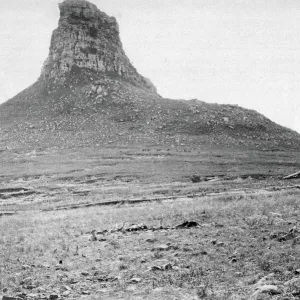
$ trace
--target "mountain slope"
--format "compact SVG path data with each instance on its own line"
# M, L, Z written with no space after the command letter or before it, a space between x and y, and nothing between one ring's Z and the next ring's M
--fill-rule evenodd
M276 124L255 111L244 109L237 106L210 104L195 100L191 101L163 99L149 80L140 75L130 62L123 49L120 39L118 25L115 19L98 10L96 6L84 0L67 0L60 4L60 18L58 27L53 33L48 57L43 67L40 78L33 85L0 106L0 146L12 148L46 148L56 147L60 148L98 145L103 146L111 144L120 145L160 145L175 146L179 145L192 146L206 145L213 146L242 146L253 148L295 148L300 146L300 135L295 132Z

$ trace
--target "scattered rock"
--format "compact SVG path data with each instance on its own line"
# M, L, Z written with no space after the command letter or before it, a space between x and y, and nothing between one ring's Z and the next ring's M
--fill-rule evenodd
M32 278L31 277L27 277L23 279L20 283L20 284L25 285L31 285L32 283Z
M269 236L270 239L276 239L281 235L287 234L283 232L272 232Z
M199 223L198 223L194 221L186 221L174 227L177 229L183 229L195 227L199 227L200 226Z
M217 242L216 246L217 245L219 247L221 247L225 245L225 243L223 242Z
M151 270L154 271L158 270L163 271L172 270L174 268L172 264L171 263L167 263L162 265L157 266L157 265L151 267Z
M131 225L127 228L124 230L128 232L139 231L147 230L149 228L143 223L139 223L141 224L133 224Z
M91 237L91 241L97 241L96 230L94 230L91 232L92 236Z
M96 233L98 234L102 234L103 235L109 232L107 231L109 230L104 230Z
M161 251L166 251L170 249L170 246L165 244L161 244L163 245L160 245L156 247L153 249L152 250L152 251L156 250Z
M217 228L223 228L224 226L225 225L221 224L216 223L215 226Z
M55 300L59 298L60 297L56 294L52 294L49 296L49 300Z
M152 238L147 238L145 241L149 243L154 243L156 240Z
M255 292L251 295L250 300L258 300L261 294L276 295L281 294L281 291L278 286L274 285L265 285L258 287Z
M202 182L201 181L201 177L198 175L194 175L191 177L191 181L194 183Z
M293 226L295 227L290 228L289 233L295 233L295 234L300 232L297 230L297 226Z
M134 284L136 284L142 281L141 278L139 278L135 277L135 278L130 279L129 283Z
M96 277L97 281L102 282L114 282L119 280L119 279L118 277L102 276L98 276Z
M100 86L98 86L97 90L97 94L100 94L103 90L104 89Z
M64 285L60 288L65 291L70 291L73 289L71 287Z
M286 234L283 236L278 237L277 240L278 241L280 242L290 240L294 238L296 238L296 234L293 232L288 232L290 233Z
M63 292L62 295L62 296L66 297L69 296L71 292L68 290L67 290Z
M280 242L286 241L297 238L299 233L295 225L294 227L289 230L289 232L274 232L270 234L270 239L275 239Z
M68 271L68 268L60 264L55 266L55 270Z
M78 283L78 280L74 278L70 278L69 281L70 284L74 284Z
M284 286L286 286L290 288L295 288L300 289L300 278L296 277L297 278L292 278L292 279L284 283Z
M28 265L22 265L22 269L25 270L26 269L30 269L32 267Z
M90 291L84 290L80 292L82 293L80 294L86 295L90 295Z
M100 242L104 242L108 240L105 238L99 238L98 241Z

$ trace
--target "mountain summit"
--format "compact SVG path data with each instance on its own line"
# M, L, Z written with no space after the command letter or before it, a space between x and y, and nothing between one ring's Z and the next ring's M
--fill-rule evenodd
M151 81L139 74L127 57L123 49L119 34L119 28L115 18L109 16L102 12L93 4L84 0L66 0L59 5L60 15L58 26L52 34L49 55L45 62L40 76L34 84L0 106L0 149L14 149L59 148L114 145L118 146L147 145L199 147L198 146L220 147L276 148L296 148L300 146L300 134L276 124L257 112L230 105L209 104L195 99L189 101L165 99L159 95Z
M83 0L67 0L60 4L59 3L60 13L59 27L53 32L51 40L50 52L42 70L41 79L55 79L56 82L63 82L70 71L75 68L85 68L97 72L120 76L138 85L154 91L156 90L149 80L140 75L130 62L125 53L122 46L119 35L119 27L115 18L107 15L99 10L95 5Z

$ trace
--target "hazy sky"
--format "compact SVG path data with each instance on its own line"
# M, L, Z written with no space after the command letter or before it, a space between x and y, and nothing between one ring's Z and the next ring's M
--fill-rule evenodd
M259 111L274 121L300 132L300 16L300 0L294 0L123 0L93 0L100 10L116 17L119 22L123 46L129 58L141 74L151 79L162 96L177 99L187 99L196 98L208 102L236 104ZM0 0L0 102L7 100L34 82L39 75L42 65L48 54L51 34L56 27L59 19L58 0Z

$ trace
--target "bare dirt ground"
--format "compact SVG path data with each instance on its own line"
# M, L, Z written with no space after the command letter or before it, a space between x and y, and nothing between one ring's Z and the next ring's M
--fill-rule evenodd
M299 179L286 181L281 178L300 169L300 158L297 152L265 151L244 151L176 148L166 149L155 148L109 149L86 148L78 150L42 151L20 152L22 151L1 152L0 190L0 294L5 299L57 299L254 299L300 299L300 234L298 230L300 220Z

